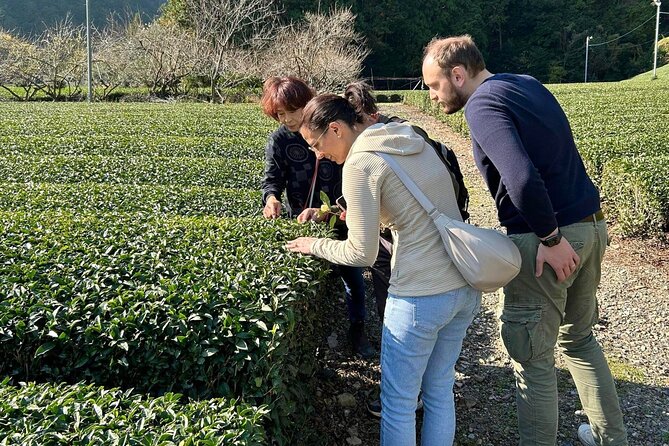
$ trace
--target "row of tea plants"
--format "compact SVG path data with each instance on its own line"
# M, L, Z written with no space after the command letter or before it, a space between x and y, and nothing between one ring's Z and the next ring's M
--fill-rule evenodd
M325 318L321 313L330 282L326 265L316 259L288 254L282 247L287 239L309 234L327 235L327 229L300 225L285 220L265 221L261 216L260 184L264 141L274 124L262 116L257 106L192 104L0 104L0 337L0 444L248 445L296 443L304 426L299 422L309 412L310 379L315 371L316 351Z

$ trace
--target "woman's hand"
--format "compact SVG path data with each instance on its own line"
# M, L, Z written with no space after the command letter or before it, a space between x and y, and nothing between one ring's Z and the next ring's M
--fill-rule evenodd
M263 209L263 214L264 218L269 219L275 219L280 217L281 211L281 202L277 198L272 195L270 195L267 199L265 207Z
M285 248L292 252L296 252L304 254L312 254L311 249L314 243L318 239L311 237L301 237L294 240L286 242Z
M321 213L321 209L317 208L306 208L298 215L297 220L300 223L304 223L309 221L313 221L319 223L325 220L327 215Z

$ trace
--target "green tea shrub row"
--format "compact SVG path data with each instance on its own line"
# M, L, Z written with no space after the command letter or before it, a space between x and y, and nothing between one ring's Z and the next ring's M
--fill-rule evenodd
M259 189L263 171L264 161L244 159L160 157L114 157L88 156L76 157L59 155L50 157L15 155L0 157L0 179L5 182L38 182L69 183L92 182L118 184L176 184L180 185Z
M669 155L669 128L667 133L658 132L650 133L632 134L622 137L620 135L603 137L577 139L577 146L588 171L595 182L599 184L601 180L602 172L606 163L616 158L625 158L654 157L660 155Z
M0 384L0 445L33 446L135 445L246 446L261 446L267 444L267 437L262 426L262 419L267 411L265 407L254 407L234 400L218 399L184 402L180 395L169 393L159 397L147 397L116 389L109 390L91 385L77 385L24 383L16 387L11 385L6 380Z
M262 158L267 135L252 137L230 136L226 137L204 136L197 137L185 136L163 136L147 137L140 135L104 135L51 136L43 135L20 136L12 135L0 135L0 156L15 155L29 155L52 156L57 155L80 156L88 155L124 157L133 156L181 157Z
M112 214L89 216L64 213L0 213L0 296L0 374L25 381L83 381L158 395L172 391L198 398L219 397L240 398L253 405L268 404L276 427L273 435L280 436L293 415L307 409L307 379L313 372L322 319L319 300L327 298L325 287L327 271L322 261L285 252L285 240L315 232L310 226L282 220L197 218Z
M236 104L232 106L209 104L166 104L144 103L107 104L63 103L0 103L0 135L12 136L21 135L69 136L80 135L117 135L153 137L175 136L244 137L266 137L269 132L276 128L276 122L263 116L257 104Z
M404 98L405 91L397 90L391 90L387 91L377 91L374 93L376 102L379 103L396 103L403 102Z
M210 215L222 217L241 217L259 215L262 205L262 195L260 191L251 189L230 189L211 187L171 185L143 185L84 183L65 184L61 183L0 183L0 210L51 211L63 209L78 212L125 212L154 212L187 215Z
M655 234L659 232L669 230L669 168L669 156L661 156L636 159L619 158L607 163L604 169L602 180L602 192L606 199L610 214L617 222L623 235L638 235Z

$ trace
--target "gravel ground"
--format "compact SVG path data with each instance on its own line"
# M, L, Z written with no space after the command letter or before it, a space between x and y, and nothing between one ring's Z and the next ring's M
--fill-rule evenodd
M669 248L667 241L620 239L613 224L610 228L612 242L607 252L599 293L600 321L595 329L615 376L631 445L669 446ZM456 393L457 419L456 445L513 445L518 443L515 413L514 381L510 363L499 339L495 311L498 300L496 292L484 295L482 310L470 328L457 367ZM319 352L323 365L314 402L315 412L312 421L319 438L312 444L333 445L379 445L379 422L366 412L365 402L377 395L380 375L377 358L369 361L354 358L346 341L347 325L343 300L334 298L329 309L334 324L331 333ZM404 117L423 127L432 137L445 143L457 153L471 197L470 212L474 223L491 227L498 225L494 205L474 164L468 140L454 133L444 124L410 107L398 104L383 106L383 113ZM557 367L560 408L558 440L560 446L580 446L575 434L579 424L585 421L572 379L558 356ZM380 325L370 287L367 304L369 315L368 332L374 345L380 347Z

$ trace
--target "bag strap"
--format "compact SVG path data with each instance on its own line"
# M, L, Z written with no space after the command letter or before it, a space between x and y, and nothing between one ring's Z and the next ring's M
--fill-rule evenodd
M311 183L307 200L304 207L304 209L313 207L313 201L315 192L315 188L318 175L319 164L320 158L316 157L315 165Z
M382 158L395 173L426 211L430 217L434 220L441 214L450 220L453 220L445 214L441 213L436 207L422 191L416 183L406 173L392 156L386 153L380 152L375 153Z

